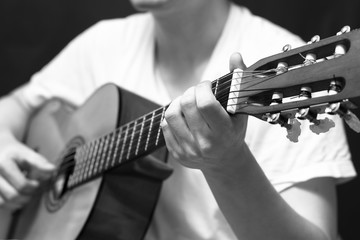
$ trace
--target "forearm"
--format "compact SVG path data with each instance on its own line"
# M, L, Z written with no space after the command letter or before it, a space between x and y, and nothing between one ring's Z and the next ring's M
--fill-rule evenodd
M241 161L225 161L221 169L217 168L207 168L202 170L221 209L239 239L319 239L328 239L325 233L319 227L297 214L282 197L278 194L264 174L246 145L244 145L243 150L239 151L242 157Z
M27 123L32 111L31 109L28 109L20 103L20 102L14 95L10 95L0 99L0 116L2 116L0 119L0 136L4 136L9 135L16 137L18 140L22 140L24 136L26 129Z

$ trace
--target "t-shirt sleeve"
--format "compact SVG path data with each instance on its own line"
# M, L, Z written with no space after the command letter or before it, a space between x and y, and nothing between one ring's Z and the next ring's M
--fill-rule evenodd
M39 106L48 99L53 98L61 98L73 104L78 105L84 102L84 101L91 93L94 88L94 82L91 70L91 51L88 51L93 47L96 36L100 24L98 23L86 30L75 38L53 59L38 72L33 75L28 83L25 84L14 90L13 93L22 103L26 108L35 108Z

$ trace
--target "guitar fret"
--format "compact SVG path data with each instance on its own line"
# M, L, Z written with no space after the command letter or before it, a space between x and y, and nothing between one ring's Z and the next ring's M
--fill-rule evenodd
M94 166L93 173L96 174L98 173L98 167L99 163L98 158L99 140L95 140L94 144L95 146L93 148L93 153L91 157L94 162Z
M215 97L217 94L217 92L219 84L219 79L217 79L216 78L215 83L214 92L213 90Z
M89 151L86 159L85 157L80 163L79 167L79 171L78 175L77 180L78 183L82 182L83 178L83 175L85 170L86 164L89 160L90 158L91 160L92 156L94 150L93 146L92 148L93 143L92 141L89 146Z
M80 181L80 177L84 167L85 167L89 164L87 164L89 161L89 156L91 152L90 151L90 145L88 144L86 144L85 147L81 148L82 156L80 159L80 162L76 176L76 183L79 183Z
M67 187L71 186L73 184L74 178L73 173L74 173L77 166L76 162L76 158L77 159L79 154L79 150L76 150L73 161L74 163L74 167L72 168L72 172L69 176L68 178Z
M89 159L91 159L92 150L93 150L91 146L92 146L93 143L91 141L90 144L86 144L84 149L85 153L84 152L84 157L80 159L80 160L77 173L76 176L76 184L80 182L80 178L82 170L84 163L89 161Z
M109 157L107 157L105 169L108 169L109 168L112 154L113 147L115 139L115 135L117 134L114 133L109 134L111 135L111 137L109 149L108 155L107 156Z
M75 166L74 173L73 171L75 185L76 184L79 182L79 176L81 168L82 161L85 159L81 158L77 161L77 162Z
M82 151L84 151L83 156L85 157L80 158L80 162L78 168L76 179L76 182L79 183L80 181L80 177L83 170L85 164L88 162L89 154L90 154L92 153L88 151L92 149L90 149L90 145L86 145L85 149Z
M128 132L130 124L127 124L126 127L125 135L123 141L122 147L120 152L119 163L121 163L125 147L126 140L128 135Z
M79 167L79 163L81 159L80 155L79 157L81 151L80 150L82 149L80 149L76 151L76 153L74 157L74 167L71 174L70 174L69 178L68 187L72 186L75 183L76 179L77 172Z
M92 162L93 163L95 159L96 158L92 155L95 153L95 155L98 147L98 146L97 142L91 142L93 143L89 146L90 150L90 153L88 157L89 158L86 158L83 164L86 165L83 168L84 171L82 173L83 177L82 181L85 180L85 179L89 173L91 174L92 169L90 167ZM95 143L95 147L94 145Z
M90 157L87 158L89 163L90 167L89 166L91 176L95 175L95 171L94 173L95 167L94 169L95 162L95 158L91 156L92 154L91 152ZM92 146L87 147L89 148ZM90 151L92 152L95 150Z
M86 159L86 157L88 153L88 151L85 151L87 150L81 148L80 150L80 154L78 155L81 155L77 158L76 156L74 160L76 164L75 165L75 171L74 169L75 177L75 183L78 183L79 181L79 177L81 169L81 167L83 163Z
M111 166L114 166L116 162L116 157L119 153L119 146L121 142L122 128L120 128L118 133L115 133L116 139L117 139L115 145L115 150L112 163Z
M140 143L141 141L141 139L143 132L146 119L146 117L145 115L142 119L141 127L140 132L138 139L136 148L135 155L138 155Z
M145 151L147 151L149 143L149 141L151 134L154 120L155 112L157 111L153 111L152 113L150 125L149 130L146 141L145 147Z
M134 136L136 131L137 124L137 120L136 119L134 123L133 126L134 124L132 131L131 138L130 136L130 141L127 154L126 159L129 159L130 158L131 150L131 149L133 145Z
M102 153L103 143L103 139L99 138L101 139L98 139L98 146L95 159L96 163L96 168L97 174L100 173L101 173L101 167Z
M107 138L106 137L108 136L106 136L99 141L101 141L100 154L99 159L100 157L99 164L99 172L103 172L101 171L103 170L106 157L107 149L108 145L106 143Z
M159 122L159 125L156 138L155 146L157 146L159 142L161 131L161 129L160 124L164 117L166 108L165 107L161 108L163 109L162 111L161 118Z

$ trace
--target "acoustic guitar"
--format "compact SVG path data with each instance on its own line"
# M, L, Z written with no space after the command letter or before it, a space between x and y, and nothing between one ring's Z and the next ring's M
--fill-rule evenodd
M165 144L160 125L167 107L162 107L109 83L96 91L81 108L76 108L60 99L49 100L31 119L25 141L28 146L37 151L59 167L55 175L24 208L14 213L2 211L0 216L1 226L0 238L45 240L50 239L64 240L79 239L142 239L149 225L163 181L170 175L172 170L166 165L166 154ZM360 132L360 121L351 111L359 106L360 86L360 31L344 28L337 35L323 40L316 37L306 45L295 49L286 46L281 53L262 59L243 71L236 70L219 78L212 82L212 90L217 99L230 114L248 114L273 124L280 124L287 133L289 140L296 142L300 134L299 125L302 121L310 121L312 130L318 134L327 131L332 127L331 122L318 118L318 114L339 114L355 131Z

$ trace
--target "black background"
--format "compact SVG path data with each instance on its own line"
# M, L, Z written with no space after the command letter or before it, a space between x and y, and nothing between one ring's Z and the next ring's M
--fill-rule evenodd
M37 71L50 60L75 36L88 27L101 19L105 19L125 16L134 12L128 1L111 0L6 0L0 0L0 77L1 83L0 96L4 95L17 86L27 81L32 74ZM315 0L290 1L282 0L265 1L253 0L234 1L249 7L255 13L265 17L299 35L305 40L309 40L312 36L317 34L324 38L334 35L345 25L349 25L353 28L360 28L360 19L359 15L360 1L354 0ZM360 239L360 234L357 228L359 222L360 206L360 181L356 179L339 187L339 227L343 240ZM358 171L360 167L358 162L360 157L360 151L356 144L360 139L360 135L358 135L347 128L347 133L355 165ZM360 116L359 111L355 113Z

